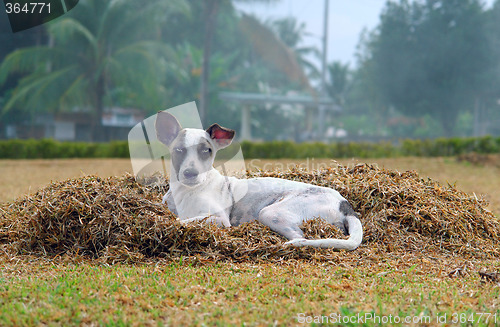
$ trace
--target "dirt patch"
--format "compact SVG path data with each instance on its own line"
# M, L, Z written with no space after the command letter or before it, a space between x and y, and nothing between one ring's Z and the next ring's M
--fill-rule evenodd
M136 262L153 258L177 259L181 257L196 258L199 262L229 260L237 262L248 261L278 261L294 259L319 260L337 260L339 255L338 251L288 247L282 246L285 239L261 224L256 222L226 229L204 224L181 225L161 202L161 198L168 188L162 180L153 179L149 186L140 186L130 174L117 177L103 178L90 176L53 183L34 194L0 206L0 244L17 254L32 254L50 256L76 253L109 263L124 262ZM333 166L321 170L307 171L298 168L285 171L261 171L248 173L249 177L266 176L282 178L335 188L352 203L354 208L360 215L365 235L359 252L396 253L410 253L460 256L464 258L492 259L500 255L500 222L492 213L484 209L486 202L460 191L451 186L444 186L432 180L420 178L417 173L391 171L368 165L358 165L352 168ZM326 237L342 237L337 229L317 219L303 225L308 238Z
M466 162L472 164L476 166L490 166L500 168L500 157L499 155L491 154L483 154L472 152L473 153L468 153L457 156L456 160L460 163Z

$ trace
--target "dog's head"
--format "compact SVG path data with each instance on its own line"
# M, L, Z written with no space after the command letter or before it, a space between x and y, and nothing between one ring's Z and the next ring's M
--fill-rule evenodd
M205 181L207 177L207 172L212 169L213 162L217 151L230 145L236 132L216 124L211 125L207 130L187 128L182 129L178 121L173 115L162 111L157 114L155 126L157 137L159 141L168 146L171 155L172 173L178 181L187 186L193 187Z

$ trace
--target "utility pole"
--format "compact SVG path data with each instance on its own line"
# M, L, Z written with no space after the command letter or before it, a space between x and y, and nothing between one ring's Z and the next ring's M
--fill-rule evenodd
M329 0L325 0L324 5L324 16L323 37L322 44L323 48L322 55L321 83L320 97L327 97L326 82L327 59L328 29L329 5ZM317 136L320 141L323 141L325 132L324 124L326 107L325 105L319 105L318 122L318 136Z

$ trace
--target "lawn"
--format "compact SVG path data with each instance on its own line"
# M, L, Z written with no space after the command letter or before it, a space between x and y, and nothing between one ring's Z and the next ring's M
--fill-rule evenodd
M328 260L285 260L281 262L241 262L179 259L175 262L152 258L141 263L111 265L81 256L41 256L13 254L0 241L0 325L10 326L29 325L107 325L112 326L173 325L243 325L274 326L335 324L368 325L471 325L500 326L500 284L480 277L479 272L500 272L499 260L456 256L444 251L440 255L429 256L414 252L407 253L393 252L364 245L354 252L333 252ZM122 174L132 169L128 160L79 160L0 160L0 202L6 202L38 189L49 183L84 174L97 174L102 177ZM475 165L467 162L458 162L453 158L399 158L391 159L363 160L389 169L417 171L421 176L452 184L470 194L483 195L491 202L490 210L500 216L500 168L498 164ZM299 164L314 170L328 161L254 161L247 163L252 168L285 168L289 164ZM342 159L341 164L353 165L355 161Z

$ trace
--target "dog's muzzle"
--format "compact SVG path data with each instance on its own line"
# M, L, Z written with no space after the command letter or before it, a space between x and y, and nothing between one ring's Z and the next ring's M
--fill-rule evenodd
M189 169L184 170L182 174L182 178L181 182L186 185L190 186L195 185L199 183L198 179L199 173L196 169L191 168L187 168Z

